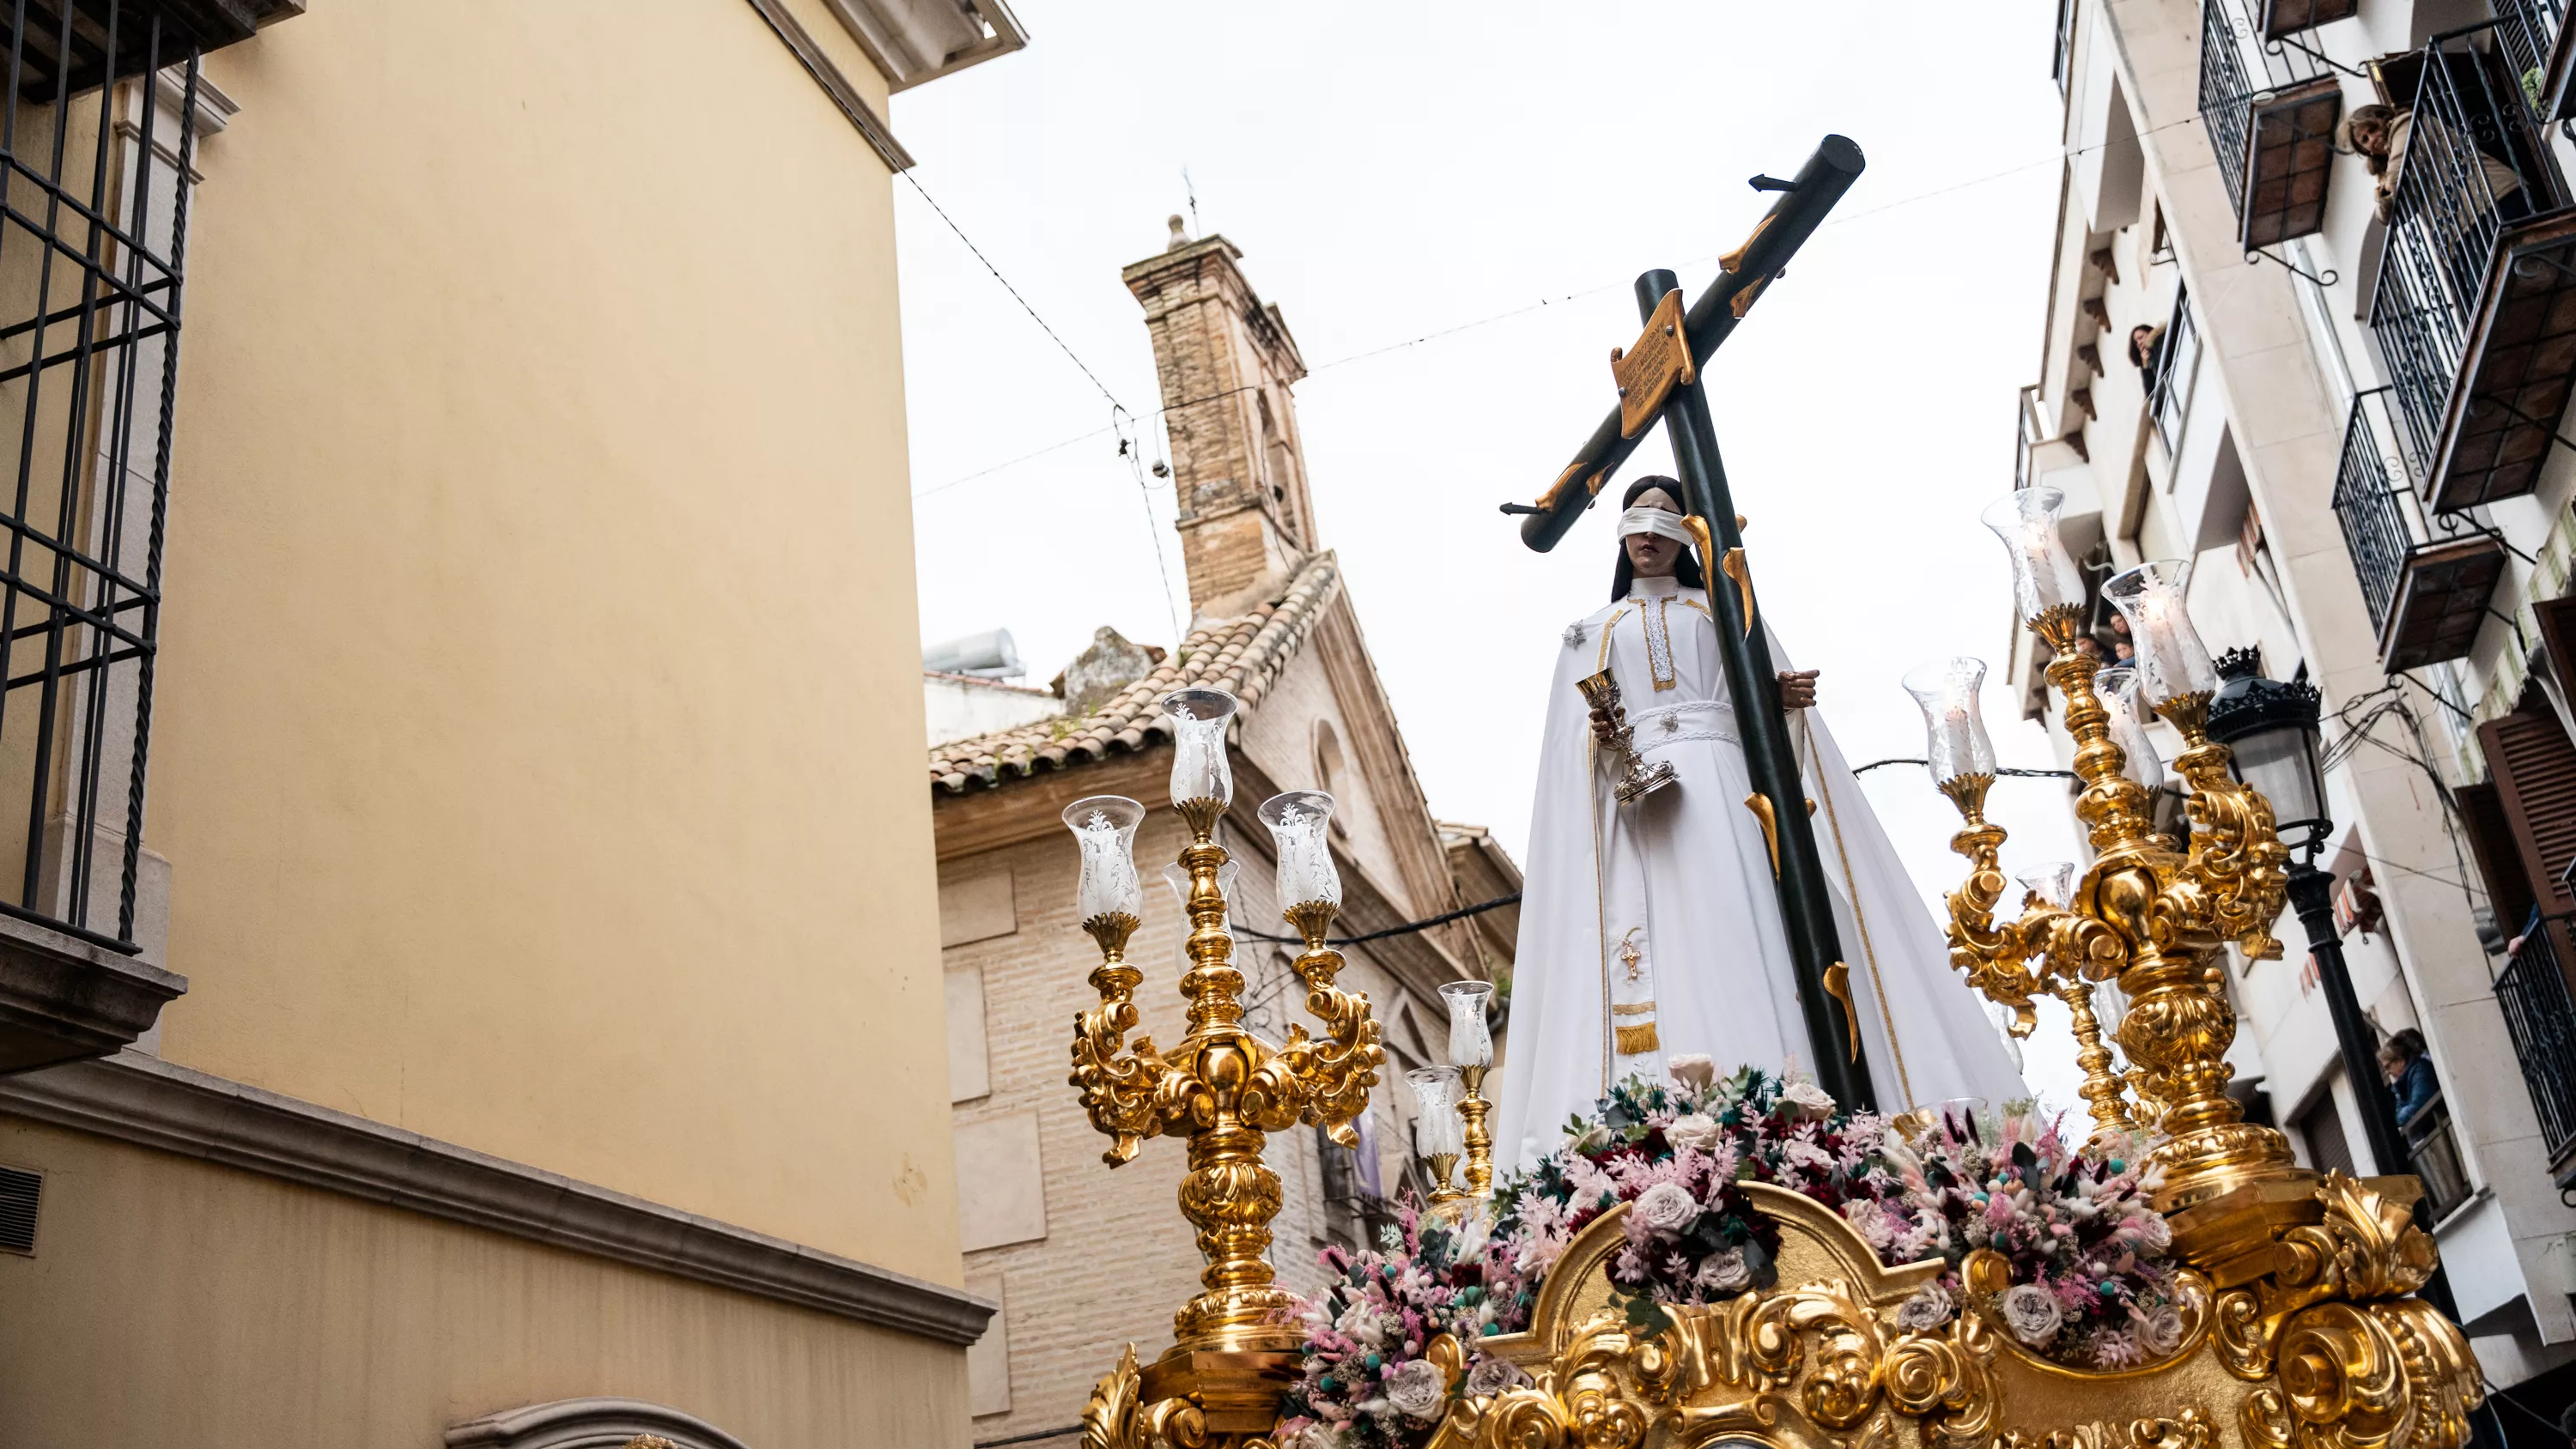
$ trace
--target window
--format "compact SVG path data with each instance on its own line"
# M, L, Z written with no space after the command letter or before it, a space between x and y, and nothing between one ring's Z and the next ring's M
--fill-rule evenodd
M2357 1176L2352 1153L2342 1125L2333 1093L2330 1089L2320 1093L2316 1101L2296 1119L2294 1124L2307 1151L2310 1166L2319 1172L2338 1171L2348 1176Z
M0 572L0 820L0 913L42 921L122 950L132 950L179 330L181 266L198 117L207 96L195 62L198 40L150 0L86 0L74 7L29 0L9 14L9 114L0 124L0 156L14 187L0 223L0 528L8 536Z

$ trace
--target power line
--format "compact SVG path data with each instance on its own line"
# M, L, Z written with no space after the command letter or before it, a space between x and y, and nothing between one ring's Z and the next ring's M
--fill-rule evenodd
M1365 348L1318 364L1308 370L1309 377L1348 364L1435 341L1626 286L1625 282L1610 282L1561 294L1554 294L1523 305L1400 340ZM2049 157L1899 199L1865 211L1829 217L1823 227L1869 218L2045 167L2066 162L2114 143L2108 141L2085 147L2068 148ZM1094 429L1015 458L926 489L912 496L919 500L1101 435L1106 429ZM1154 410L1153 416L1158 420L1177 408L1221 398L1245 389L1238 388ZM2186 125L2198 124L2197 115L2138 132L2141 137ZM1098 380L1049 327L1048 336L1099 386ZM1008 290L1009 284L970 240L967 245ZM1722 250L1687 260L1683 266L1701 265L1725 254ZM1036 319L1038 315L1014 288L1011 295ZM942 210L941 215L954 232L958 227ZM961 240L966 240L963 231L958 231ZM1047 328L1042 318L1038 325Z
M1004 289L1114 407L1124 407L1114 394L1011 283L962 229L922 186L912 171L907 170L903 174L922 198Z

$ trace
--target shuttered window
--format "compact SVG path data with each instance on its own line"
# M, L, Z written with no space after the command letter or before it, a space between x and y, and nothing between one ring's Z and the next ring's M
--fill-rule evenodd
M2543 910L2554 915L2576 909L2562 876L2576 860L2576 744L2552 712L2525 709L2480 725L2479 739L2500 796L2526 879Z
M2454 797L2466 826L2471 856L2486 889L2496 926L2506 940L2520 930L2536 899L2521 859L2501 792L2494 783L2480 783L2455 789Z

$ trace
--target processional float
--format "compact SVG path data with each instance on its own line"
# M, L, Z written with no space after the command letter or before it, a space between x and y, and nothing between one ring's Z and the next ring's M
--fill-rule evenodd
M2169 565L2145 565L2105 586L2138 641L2134 676L2106 698L2100 660L2076 646L2085 624L2083 579L2058 538L2056 491L2033 486L1999 503L1985 518L2011 548L2020 618L2054 652L2045 672L2070 736L2093 860L2031 880L2017 917L2000 921L2002 830L1983 813L1995 760L1976 708L1982 664L1949 660L1907 678L1926 715L1929 769L1964 820L1952 843L1971 868L1948 904L1952 964L2028 1032L2035 997L2059 997L2074 1016L2087 1107L2102 1138L2143 1132L2163 1178L2153 1202L2170 1228L2180 1332L2162 1355L2120 1370L2074 1368L2024 1347L1990 1309L2008 1266L1995 1253L1971 1253L1960 1271L1973 1306L1935 1328L1905 1327L1897 1309L1946 1270L1941 1259L1890 1267L1850 1223L1812 1198L1756 1182L1745 1193L1780 1229L1773 1281L1707 1307L1677 1306L1646 1324L1618 1307L1608 1267L1622 1245L1623 1204L1578 1231L1546 1276L1522 1331L1428 1345L1445 1391L1424 1435L1431 1449L1613 1449L1737 1440L1802 1449L2455 1449L2482 1382L2460 1330L2418 1296L2437 1254L2410 1214L2418 1182L2301 1170L2277 1130L2247 1122L2226 1091L2236 1015L2224 992L2224 948L2275 958L2288 859L2267 800L2240 780L2204 726L2216 676ZM1244 1027L1215 825L1231 806L1229 695L1196 688L1169 697L1173 807L1185 824L1188 1034L1170 1050L1128 1039L1141 973L1123 958L1144 906L1131 844L1145 807L1115 796L1078 801L1065 815L1080 845L1082 926L1100 946L1099 1005L1076 1023L1072 1079L1115 1167L1158 1134L1187 1139L1180 1207L1206 1260L1201 1293L1176 1311L1173 1347L1142 1365L1132 1345L1097 1386L1083 1417L1085 1449L1274 1449L1305 1333L1267 1258L1281 1183L1262 1158L1267 1134L1314 1124L1347 1146L1385 1060L1367 998L1334 985L1343 958L1326 943L1341 897L1323 794L1281 794L1258 809L1277 846L1278 900L1306 946L1292 966L1324 1031L1267 1043ZM1527 515L1524 541L1550 548L1658 416L1669 424L1736 698L1762 700L1744 745L1774 843L1821 1086L1848 1105L1870 1105L1822 882L1785 725L1696 370L1862 169L1859 149L1830 136L1793 182L1755 181L1784 195L1687 314L1667 272L1639 279L1646 335L1613 357L1623 404ZM1430 1211L1458 1220L1483 1210L1495 1190L1482 1077L1491 1058L1482 982L1451 987L1453 1066L1416 1073L1420 1142L1438 1185ZM2182 733L2186 820L2179 838L2154 828L2138 723L2150 709ZM2117 1075L2090 998L2107 981L2128 1003L2113 1036L2131 1068ZM1470 1384L1468 1352L1515 1370Z

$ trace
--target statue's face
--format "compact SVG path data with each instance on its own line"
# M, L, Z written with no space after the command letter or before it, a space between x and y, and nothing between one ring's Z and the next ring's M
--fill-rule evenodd
M1633 573L1639 577L1667 577L1674 574L1684 545L1679 541L1656 534L1631 534L1622 539ZM1678 515L1681 511L1677 501L1661 488L1654 488L1638 496L1633 506L1658 508Z

